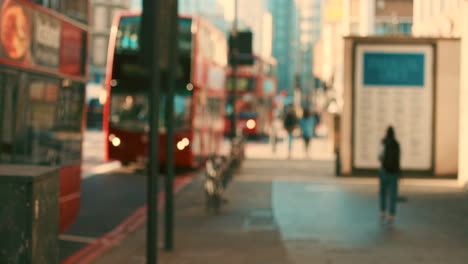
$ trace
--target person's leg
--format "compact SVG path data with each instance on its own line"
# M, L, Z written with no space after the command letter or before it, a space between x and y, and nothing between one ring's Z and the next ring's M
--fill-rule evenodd
M303 137L305 150L305 153L308 157L309 145L310 141L309 137L308 137L304 135Z
M292 147L293 139L293 134L292 132L288 132L288 158L291 158Z
M389 183L389 220L393 220L396 213L396 208L398 193L398 178L396 174L391 174L393 175L388 175L390 176Z
M379 178L380 186L379 190L380 202L380 208L381 216L384 217L385 217L386 212L387 198L387 184L385 172L381 169L379 172Z
M273 129L271 137L272 148L272 152L275 153L276 153L277 140L276 129Z

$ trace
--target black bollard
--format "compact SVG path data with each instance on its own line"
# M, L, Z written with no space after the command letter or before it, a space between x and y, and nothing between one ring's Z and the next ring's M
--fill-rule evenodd
M335 162L335 175L337 176L341 176L341 167L340 152L338 148L335 152L335 157L336 155Z

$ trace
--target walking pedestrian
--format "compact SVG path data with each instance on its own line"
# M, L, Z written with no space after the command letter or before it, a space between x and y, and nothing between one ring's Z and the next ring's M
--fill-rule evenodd
M292 158L291 157L293 138L293 132L298 122L296 114L293 105L289 105L289 106L284 119L284 127L288 134L288 159Z
M400 147L398 142L396 139L394 129L390 125L387 129L386 135L382 142L382 151L380 155L381 166L379 174L380 182L380 207L382 220L388 219L388 223L392 224L394 221L396 210L396 206L398 194L398 179L400 176ZM388 205L388 217L387 214L387 203Z
M277 145L279 138L279 133L281 126L281 119L279 111L275 109L274 112L272 121L271 132L271 133L272 152L275 153L276 153Z
M309 155L309 149L310 141L314 135L314 133L316 122L316 118L309 113L311 112L307 109L304 109L302 118L299 121L300 129L301 127L302 136L304 143L306 157L310 156Z

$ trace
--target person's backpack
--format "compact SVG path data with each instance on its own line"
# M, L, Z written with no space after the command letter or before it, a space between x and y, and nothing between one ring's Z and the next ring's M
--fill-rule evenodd
M296 125L297 121L297 120L294 114L290 113L289 113L285 116L284 125L285 129L289 131L293 130Z
M399 172L400 168L400 150L398 142L395 140L386 140L384 144L384 150L382 163L383 167L387 172L391 173L395 173Z

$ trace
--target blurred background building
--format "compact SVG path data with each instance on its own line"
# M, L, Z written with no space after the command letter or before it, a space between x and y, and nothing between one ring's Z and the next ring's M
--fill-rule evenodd
M300 39L299 18L300 16L298 2L294 0L269 0L269 9L273 18L273 56L278 60L278 91L286 90L288 94L284 104L289 104L293 102L294 96L294 91L298 83L296 78L298 71L298 56Z
M240 24L240 30L250 30L253 34L253 48L254 54L264 57L270 57L272 54L272 33L273 29L272 27L273 19L270 12L268 10L268 0L257 0L253 1L249 0L238 0L238 17Z
M179 6L179 14L194 15L198 15L204 17L216 26L224 31L228 28L227 27L225 12L225 1L221 0L179 0L178 4Z
M318 79L321 87L325 89L328 95L330 101L335 102L331 104L339 112L343 105L343 99L344 83L343 76L344 42L343 37L350 36L380 36L403 35L411 35L413 20L413 0L322 0L322 29L320 39L314 46L314 74Z
M414 19L413 34L416 36L449 37L461 37L463 26L463 0L440 0L434 1L414 0Z
M459 1L458 8L463 11L460 15L460 30L462 39L461 44L462 50L461 77L460 110L460 127L459 162L459 174L458 178L461 185L464 185L468 190L468 164L466 161L468 158L468 87L468 1Z
M90 79L87 88L87 98L99 98L100 95L104 88L103 84L107 59L107 50L110 31L114 18L118 11L130 9L132 4L136 4L129 0L90 0L91 9L90 7L91 13L91 41L90 39L91 50L89 54L90 72Z
M440 0L434 1L418 0L414 0L414 23L413 32L415 36L422 37L428 36L433 37L458 38L461 37L461 68L459 76L452 74L452 79L459 80L460 89L459 98L459 116L458 118L459 134L458 177L460 185L468 186L468 164L466 161L468 158L468 1L464 0Z
M314 51L313 47L320 37L322 21L321 4L322 0L301 0L298 2L300 10L299 18L300 30L300 35L299 61L299 86L302 96L302 105L309 108L314 107L311 103L314 91L316 87L315 80L313 73L314 59L313 60Z
M452 90L456 88L457 93L455 98L460 98L460 101L451 101L452 105L458 107L459 111L457 115L444 115L444 121L449 121L450 128L458 132L458 138L452 138L445 140L448 142L455 141L458 145L458 176L460 184L464 185L468 184L468 164L465 162L468 157L468 112L466 108L468 101L468 78L466 77L468 68L468 47L466 37L467 24L466 17L468 14L466 11L467 1L459 0L440 0L434 1L414 0L414 15L413 36L418 37L451 38L458 38L462 37L461 52L462 56L460 72L438 72L437 75L442 76L448 76L448 81L444 82L444 90ZM457 154L453 154L451 158L456 159ZM454 59L452 63L458 63Z

